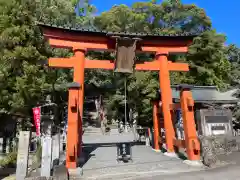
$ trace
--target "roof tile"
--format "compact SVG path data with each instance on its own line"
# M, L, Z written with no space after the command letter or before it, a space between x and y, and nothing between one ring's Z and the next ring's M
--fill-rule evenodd
M133 36L152 36L157 37L155 36L168 37L179 37L198 36L200 33L199 34L195 33L191 33L187 32L179 34L161 34L160 31L157 33L148 33L142 32L144 33L138 32L133 32L135 33L125 31L123 32L113 32L102 30L100 30L93 26L87 26L89 27L83 26L82 26L79 24L72 24L69 26L68 27L65 23L64 26L60 25L58 26L54 24L48 24L40 22L37 22L38 25L48 27L58 28L68 30L83 32L101 33L108 34L120 35Z

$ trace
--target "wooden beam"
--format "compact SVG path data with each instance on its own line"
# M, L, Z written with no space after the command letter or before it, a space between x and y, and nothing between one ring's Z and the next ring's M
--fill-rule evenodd
M75 31L75 30L52 27L44 25L40 25L40 26L43 31L43 35L48 39L48 38L52 38L64 40L68 40L78 42L83 42L100 43L98 42L104 43L108 43L111 41L113 41L115 45L115 40L114 40L108 37L106 32L91 32ZM192 38L193 40L194 36L187 36L183 37L176 36L178 37L171 36L165 37L167 36L144 36L140 44L145 47L176 47L189 46L192 42Z
M69 40L64 40L52 38L48 38L49 43L52 47L61 48L70 48L70 49L74 48L78 49L76 48L83 48L95 50L105 50L110 49L110 48L107 43L95 42L94 43L90 42L73 41Z
M90 60L86 59L85 62L85 68L90 69L107 69L109 70L114 69L114 62L110 60ZM72 56L71 58L49 58L48 64L52 67L69 68L73 68L74 64L74 60ZM149 71L147 70L154 71L158 71L160 70L159 63L158 61L152 61L150 62L145 62L141 64L136 64L135 70L144 71ZM189 67L188 64L184 63L174 63L170 61L168 63L168 67L170 71L189 71Z
M96 32L86 32L74 31L69 29L65 29L54 27L49 27L44 25L40 25L41 29L42 27L44 37L50 41L50 44L55 47L66 48L71 48L80 45L82 48L100 50L115 50L115 40L106 35L104 32L100 33ZM171 37L157 36L155 37L144 37L140 44L140 48L137 49L137 51L156 52L160 49L168 49L170 53L183 53L187 52L187 47L192 43L193 36L179 37ZM81 46L84 45L84 47Z
M176 63L169 61L168 64L169 71L184 71L182 72L186 71L185 72L189 71L189 65L186 63Z
M74 60L71 56L71 58L49 58L48 63L48 64L50 67L65 68L73 68L74 66Z
M150 70L155 71L160 70L159 65L159 61L152 61L150 62L145 62L141 64L136 64L135 66L135 70L139 70L143 71Z
M171 46L167 47L163 45L161 46L156 46L142 45L141 48L142 51L145 52L157 52L162 51L170 53L186 53L188 51L188 47L186 46Z
M70 48L68 49L75 48L85 48L89 50L96 50L113 51L115 48L114 44L113 44L110 42L96 42L86 41L68 40L59 39L52 37L48 37L49 44L53 47L60 48ZM164 51L171 53L185 53L188 51L188 47L186 46L170 46L168 47L163 44L164 45L153 46L155 45L143 45L139 48L141 49L137 49L137 52L158 52L159 50Z
M46 27L42 27L44 37L48 38L52 38L66 40L76 41L81 42L79 41L86 42L106 42L108 41L108 37L104 34L96 35L96 33L94 33L94 36L88 32L82 32L72 31L68 29L66 30L60 29L62 28L56 28L48 27L44 26Z
M114 69L114 62L113 62L109 60L85 60L85 68L92 69Z
M154 71L159 71L160 69L159 62L157 61L152 61L150 62L145 62L142 64L136 64L135 70L140 70L145 71L149 70ZM189 71L189 65L185 63L174 63L170 61L168 63L168 67L169 71Z

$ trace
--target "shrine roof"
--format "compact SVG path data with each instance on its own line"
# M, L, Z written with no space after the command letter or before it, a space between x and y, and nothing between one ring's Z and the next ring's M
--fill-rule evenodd
M191 39L199 35L199 33L190 33L184 32L186 33L170 34L163 34L160 30L159 33L155 33L137 32L128 32L126 31L122 32L110 31L100 30L92 26L90 27L83 26L76 24L65 25L61 26L62 25L48 24L39 22L37 23L40 27L45 28L50 28L53 30L61 30L70 32L75 33L82 33L90 35L105 36L123 36L144 38L154 38L159 37L164 38L187 39Z
M219 92L215 86L193 86L193 88L191 90L193 98L196 103L208 103L227 104L235 104L239 102L240 101L239 99L235 97L235 94L236 90L232 90L224 92ZM173 85L171 86L172 90L172 95L173 99L177 102L179 102L180 98L180 92L177 88L176 90L177 85Z

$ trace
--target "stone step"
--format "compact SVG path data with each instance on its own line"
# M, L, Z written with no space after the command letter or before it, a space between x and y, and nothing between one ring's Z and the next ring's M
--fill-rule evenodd
M92 131L88 132L84 132L84 135L101 135L103 133L100 131Z
M119 133L118 129L111 129L110 134L110 135L113 134L119 134Z
M86 131L84 132L94 132L101 131L101 128L93 127L87 127L83 129Z
M101 132L101 128L96 128L98 129L84 129L85 132Z
M91 127L90 129L89 127L84 129L84 134L87 135L103 135L102 133L102 129L100 128L95 128ZM110 128L110 132L107 132L106 135L118 135L120 134L118 128ZM127 132L130 133L131 133L131 131ZM123 133L125 133L124 131Z
M83 174L82 179L100 179L104 180L109 179L118 179L118 180L126 178L131 179L129 178L143 177L151 173L152 175L159 174L163 175L164 174L173 174L187 172L195 171L199 171L201 169L199 168L194 168L190 167L188 168L187 166L183 167L182 164L174 161L170 162L164 162L166 167L163 167L162 163L160 162L158 163L154 162L152 163L134 164L130 162L125 164L121 166L117 165L112 167L108 167L93 169L84 169L83 167ZM165 168L168 167L170 168Z

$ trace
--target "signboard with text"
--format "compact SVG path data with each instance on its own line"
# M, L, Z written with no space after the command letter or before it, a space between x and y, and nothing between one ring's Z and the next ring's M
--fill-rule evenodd
M131 143L120 143L118 144L117 145L117 159L118 161L121 160L125 161L132 160L131 145Z

